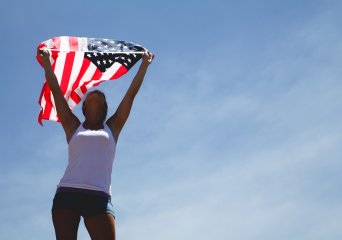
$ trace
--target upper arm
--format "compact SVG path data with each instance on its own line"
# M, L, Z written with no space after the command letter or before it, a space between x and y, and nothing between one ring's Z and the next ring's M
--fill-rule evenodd
M80 123L79 119L73 114L62 93L59 87L57 88L59 89L52 89L51 88L54 99L56 109L58 117L66 134L67 141L68 143L71 137L78 127Z
M135 96L135 94L128 90L126 94L119 105L115 113L108 119L106 123L111 130L116 141L117 141L118 138L120 133L128 118L132 107Z

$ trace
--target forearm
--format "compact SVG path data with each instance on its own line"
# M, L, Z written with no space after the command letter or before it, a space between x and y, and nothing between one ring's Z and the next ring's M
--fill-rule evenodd
M148 66L148 64L141 63L140 67L129 88L128 91L128 92L134 96L137 94L141 86L145 76Z
M58 81L51 67L52 66L48 66L44 68L45 70L45 77L49 87L50 87L50 89L53 94L53 95L61 93L60 87L59 86Z

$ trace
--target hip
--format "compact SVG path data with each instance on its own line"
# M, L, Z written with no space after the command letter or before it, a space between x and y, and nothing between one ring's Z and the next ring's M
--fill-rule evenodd
M111 196L105 192L78 188L64 187L59 187L56 192L53 201L52 211L59 209L68 209L73 211L79 215L85 218L95 216L95 215L109 213L115 217L114 209L111 200Z

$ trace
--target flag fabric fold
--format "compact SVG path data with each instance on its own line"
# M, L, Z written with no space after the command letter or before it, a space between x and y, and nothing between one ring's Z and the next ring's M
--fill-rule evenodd
M60 36L50 39L39 44L38 49L43 49L50 52L50 61L54 72L56 76L62 92L71 110L81 101L83 97L90 88L97 86L104 81L117 79L129 71L134 66L136 62L140 60L145 50L143 47L133 43L119 40L79 37ZM38 122L42 125L42 120L46 120L59 121L54 103L54 100L50 88L45 80L39 99L39 103L41 108L38 118ZM42 65L38 55L37 57L38 62Z

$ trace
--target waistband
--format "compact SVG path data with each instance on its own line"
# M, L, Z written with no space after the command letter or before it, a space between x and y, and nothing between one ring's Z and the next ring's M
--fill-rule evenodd
M58 187L56 193L69 192L86 193L100 196L107 197L111 198L111 196L105 192L101 191L92 190L79 188L69 187Z

